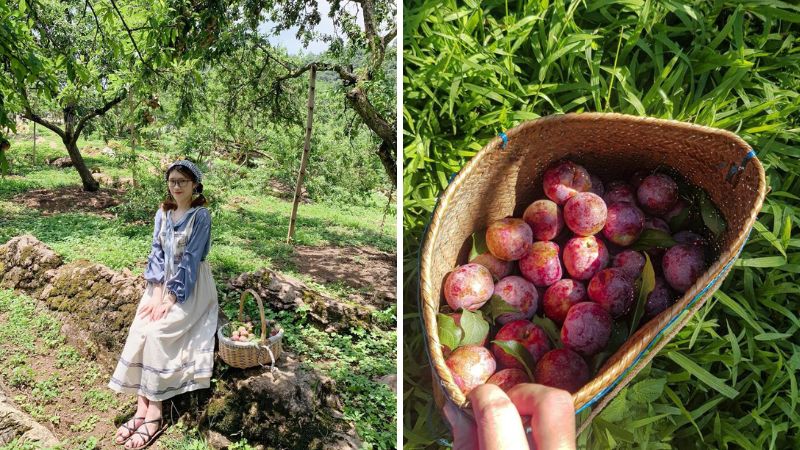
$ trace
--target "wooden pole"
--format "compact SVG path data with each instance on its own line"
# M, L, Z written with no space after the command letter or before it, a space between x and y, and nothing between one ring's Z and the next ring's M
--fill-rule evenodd
M302 156L300 169L297 180L291 216L290 217L289 229L287 239L287 243L291 243L295 228L297 212L302 190L302 185L308 161L308 156L310 152L310 143L312 131L315 87L316 71L316 66L312 65L310 69L309 95L308 100L308 113L304 147Z
M36 144L37 134L36 129L37 123L33 121L33 142L32 161L32 165L35 166L36 164Z
M138 187L137 170L136 142L137 138L136 133L136 127L135 108L133 96L133 87L129 92L129 106L130 110L129 119L130 143L131 147L131 157L130 161L131 165L132 181L134 189Z

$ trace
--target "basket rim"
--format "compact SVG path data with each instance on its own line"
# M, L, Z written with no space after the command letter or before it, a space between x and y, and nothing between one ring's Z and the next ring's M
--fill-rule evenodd
M751 146L735 133L726 130L674 120L613 113L586 112L551 115L528 121L522 122L499 136L494 137L461 168L438 197L423 234L420 246L418 274L418 308L421 312L422 330L426 343L425 348L434 376L434 382L438 382L448 400L452 401L461 408L469 408L469 402L456 385L449 371L441 369L436 362L444 359L436 330L438 309L433 310L427 287L431 281L431 264L427 264L433 257L434 235L438 236L438 232L444 209L469 174L487 154L503 146L523 129L549 121L571 121L578 123L585 121L620 121L681 128L686 130L722 136L751 151ZM728 247L695 283L669 308L657 317L659 331L663 330L668 321L674 316L681 313L682 309L699 298L699 287L710 286L709 281L718 276L725 266L733 260L744 245L760 210L766 194L766 182L763 166L758 158L754 157L751 161L755 166L758 174L758 193L742 232L734 240ZM605 371L598 372L582 389L572 395L576 410L584 406L601 388L589 393L583 392L585 387L598 384L598 375ZM656 354L647 354L638 364L646 364ZM653 342L657 332L643 340L647 344ZM639 351L629 352L634 356L641 355ZM718 286L722 280L712 283Z
M217 328L217 336L221 343L243 349L250 347L256 348L265 345L272 345L281 342L282 338L284 335L284 331L278 322L274 321L274 327L280 331L274 335L268 336L265 341L257 340L259 341L248 341L246 342L234 341L228 337L223 335L223 329L230 326L231 322L224 323Z

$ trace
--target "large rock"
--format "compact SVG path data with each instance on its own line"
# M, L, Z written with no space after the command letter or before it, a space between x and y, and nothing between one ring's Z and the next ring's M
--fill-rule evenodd
M329 332L336 332L355 327L365 328L371 323L375 306L343 302L313 290L298 280L280 273L264 268L252 273L244 273L228 281L228 288L239 291L251 289L258 293L270 308L282 310L308 310L308 318Z
M62 259L50 249L31 235L21 235L12 239L0 247L0 287L14 289L21 289L29 292L38 291L46 285L55 273L54 270L62 264Z
M57 438L46 428L35 421L27 414L19 410L7 401L6 397L0 394L0 446L4 446L14 440L21 444L27 443L34 444L43 448L50 448L59 444Z

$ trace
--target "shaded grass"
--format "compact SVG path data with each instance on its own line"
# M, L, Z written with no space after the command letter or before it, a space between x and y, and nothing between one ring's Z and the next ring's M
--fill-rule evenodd
M800 8L790 3L707 1L656 2L635 0L622 2L441 2L409 5L404 12L404 278L405 282L404 377L404 437L409 448L433 447L449 434L431 398L430 366L426 360L417 304L418 246L438 195L445 189L451 176L493 137L525 120L566 112L603 111L668 118L723 128L736 132L755 148L766 170L771 191L741 259L713 298L578 440L585 448L800 448L800 419L797 408L800 337L795 299L800 256L794 235L800 204L798 118Z

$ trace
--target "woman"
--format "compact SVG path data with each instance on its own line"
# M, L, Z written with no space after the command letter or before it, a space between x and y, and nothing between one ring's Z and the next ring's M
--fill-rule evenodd
M209 265L205 260L210 248L211 218L202 193L202 173L192 162L181 160L170 165L166 172L169 195L156 213L152 247L144 277L147 282L147 288L139 304L118 364L109 384L112 390L123 393L134 393L138 395L138 407L133 417L118 429L115 441L132 450L149 446L165 427L162 415L162 401L182 393L210 387L218 310L217 293Z

